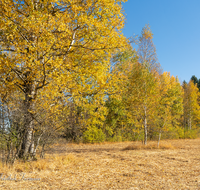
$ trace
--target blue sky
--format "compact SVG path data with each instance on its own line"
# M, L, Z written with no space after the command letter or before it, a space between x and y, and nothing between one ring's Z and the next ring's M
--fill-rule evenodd
M154 35L153 41L156 47L158 59L163 69L163 71L167 71L171 73L171 75L178 76L181 83L184 80L189 81L192 75L194 75L198 78L200 78L200 0L128 0L123 6L126 16L126 23L123 32L125 36L130 37L134 35L139 35L141 31L145 24L149 24Z

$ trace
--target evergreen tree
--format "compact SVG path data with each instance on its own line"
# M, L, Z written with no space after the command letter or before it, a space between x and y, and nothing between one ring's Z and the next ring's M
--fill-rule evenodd
M199 78L197 85L197 86L200 92L200 80Z
M194 74L191 78L191 80L192 80L194 84L198 84L199 81L195 75Z

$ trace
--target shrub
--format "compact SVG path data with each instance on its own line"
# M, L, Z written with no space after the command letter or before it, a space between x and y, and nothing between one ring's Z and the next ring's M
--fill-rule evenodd
M185 131L185 138L192 139L198 138L197 137L197 130L187 130L189 131Z
M92 126L86 130L83 134L83 142L88 143L95 143L104 142L106 137L102 130L97 128L98 127Z
M162 133L162 139L179 139L179 138L182 134L181 129L180 132L178 128L177 130L175 127L170 128L168 131Z
M107 139L107 141L112 142L122 142L122 136L119 134L118 134L114 135L114 136Z
M177 132L179 136L180 139L183 139L184 137L184 128L179 128L181 127L177 128Z

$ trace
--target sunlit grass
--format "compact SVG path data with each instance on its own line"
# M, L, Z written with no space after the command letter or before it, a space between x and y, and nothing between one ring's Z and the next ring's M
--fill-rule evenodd
M163 142L160 143L158 147L157 142L151 142L146 145L142 144L136 144L130 145L124 148L123 150L144 150L159 149L175 149L175 148L171 143Z
M159 149L156 141L148 141L146 146L141 143L143 142L121 142L93 144L67 144L61 143L56 145L54 149L47 153L44 159L39 158L35 161L25 163L20 161L18 161L12 166L0 164L0 173L7 177L12 175L12 177L16 175L18 180L14 181L4 180L0 180L0 189L103 189L129 189L133 188L137 189L160 189L161 186L164 189L193 189L193 187L198 187L198 179L200 168L199 163L199 153L200 139L190 140L161 140ZM38 181L33 181L19 180L24 174L26 178L41 179ZM60 154L58 150L62 150Z

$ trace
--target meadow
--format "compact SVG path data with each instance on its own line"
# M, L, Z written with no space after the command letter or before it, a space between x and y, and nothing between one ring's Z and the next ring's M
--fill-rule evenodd
M49 150L46 154L44 159L39 159L35 161L23 163L24 162L16 162L13 167L0 164L0 189L18 189L22 190L37 189L74 189L94 189L98 190L113 189L128 189L132 190L143 189L167 189L165 190L174 189L180 190L193 189L195 190L200 189L200 139L186 139L184 140L163 140L160 144L160 148L157 148L157 142L153 141L149 141L147 146L143 146L141 142L126 142L91 144L71 144L62 142L55 144Z

